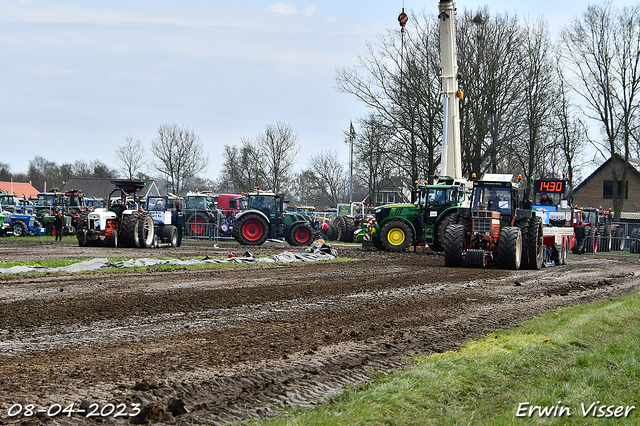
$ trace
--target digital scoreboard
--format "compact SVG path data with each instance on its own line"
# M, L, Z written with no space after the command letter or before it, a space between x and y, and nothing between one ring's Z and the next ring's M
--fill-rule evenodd
M548 193L563 193L565 186L565 182L562 180L535 180L534 192L537 193L545 192Z

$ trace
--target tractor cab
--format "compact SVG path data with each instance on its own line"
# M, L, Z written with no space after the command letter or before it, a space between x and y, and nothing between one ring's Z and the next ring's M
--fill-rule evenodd
M250 209L260 210L268 217L272 220L281 215L283 204L283 199L278 195L271 193L263 192L265 193L249 194L247 202L247 207Z

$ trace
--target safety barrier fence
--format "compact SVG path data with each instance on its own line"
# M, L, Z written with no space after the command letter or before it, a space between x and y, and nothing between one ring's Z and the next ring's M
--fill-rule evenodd
M186 222L183 228L183 239L192 240L209 240L213 241L218 239L223 240L232 238L230 233L228 230L230 228L225 228L213 223L191 222ZM223 229L227 229L228 232L224 232Z
M603 234L593 235L595 230L587 231L583 244L578 248L580 252L588 255L603 254L617 256L640 256L640 228L636 225L630 225L626 223L614 223L611 230L607 229Z

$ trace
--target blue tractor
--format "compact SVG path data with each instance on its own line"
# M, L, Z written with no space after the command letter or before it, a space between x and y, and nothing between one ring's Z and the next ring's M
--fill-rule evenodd
M5 236L13 235L15 236L38 235L44 235L44 229L41 224L37 219L36 215L30 214L23 214L4 211L0 214L5 215L4 224L1 231L0 229L0 235Z

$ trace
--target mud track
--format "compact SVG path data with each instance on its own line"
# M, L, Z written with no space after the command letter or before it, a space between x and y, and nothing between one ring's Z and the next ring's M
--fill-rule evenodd
M340 256L357 260L346 262L258 265L202 271L197 270L100 272L85 274L34 274L0 277L0 424L121 424L136 423L171 424L223 424L233 420L269 415L284 406L312 406L342 391L346 385L362 383L377 372L388 372L409 366L406 356L454 349L468 339L511 326L524 319L558 307L611 298L638 289L638 258L599 259L575 257L568 266L547 268L537 272L444 268L442 256L432 254L368 252L354 245L337 247ZM188 243L177 249L138 250L99 248L81 249L70 243L40 243L34 239L0 239L0 259L21 261L48 258L137 257L223 257L231 250L240 255L245 249L232 243L216 249L210 244ZM123 404L128 415L136 403L143 409L137 417L98 416L87 419L85 414L48 416L44 412L31 417L7 415L10 408L30 404L45 411L58 403L64 408L73 403L74 409ZM276 254L290 248L276 243L250 250L255 254Z

